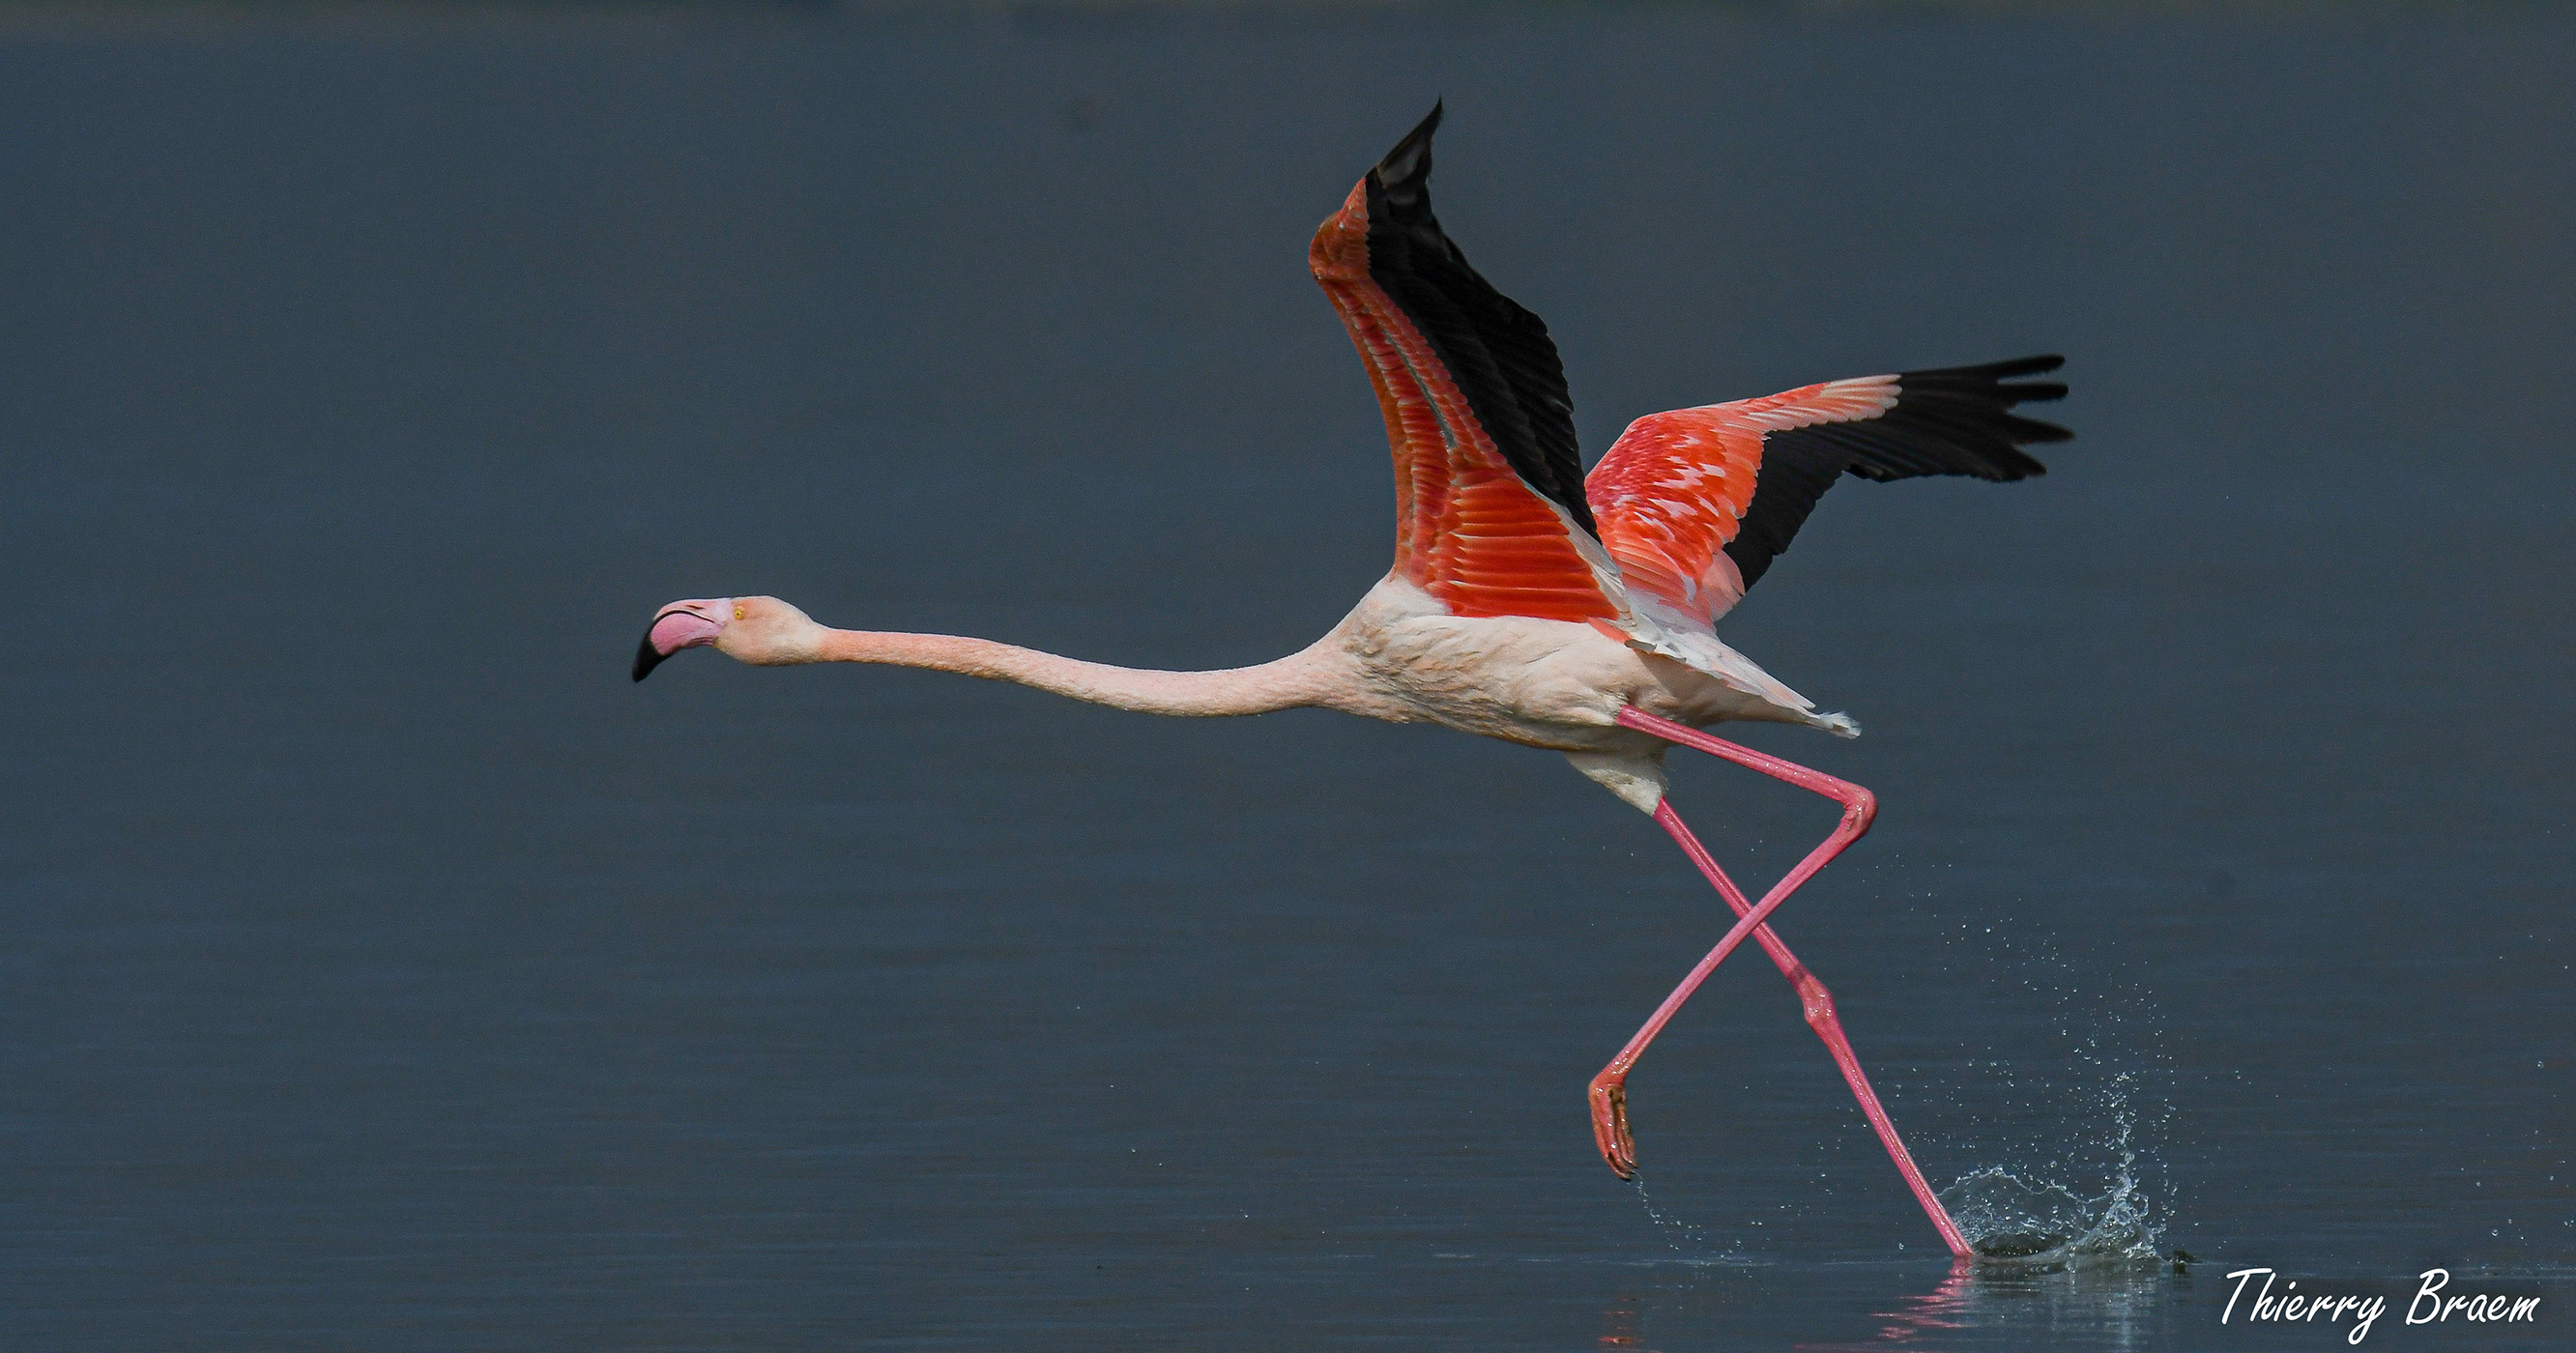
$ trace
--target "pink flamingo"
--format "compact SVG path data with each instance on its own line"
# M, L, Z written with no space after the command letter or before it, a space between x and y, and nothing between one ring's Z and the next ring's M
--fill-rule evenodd
M1865 788L1698 731L1728 719L1792 723L1856 737L1850 718L1824 712L1719 640L1713 627L1782 552L1821 494L1843 473L1879 480L1943 474L2012 481L2044 472L2018 445L2065 439L2065 429L2013 415L2014 404L2062 397L2064 386L2018 379L2056 369L2058 357L1832 381L1761 398L1653 414L1631 424L1587 477L1581 473L1563 369L1543 323L1477 275L1434 219L1426 192L1438 107L1355 186L1311 242L1309 266L1348 328L1373 382L1393 448L1398 533L1392 569L1333 630L1299 653L1257 666L1201 673L1141 670L1091 663L977 638L827 629L774 597L676 601L654 615L633 669L638 682L672 653L704 645L753 665L847 662L930 668L1013 682L1124 710L1191 718L1319 707L1397 722L1423 722L1564 753L1577 770L1655 819L1740 918L1588 1087L1600 1154L1623 1179L1636 1169L1623 1085L1642 1052L1699 985L1750 934L1788 979L1898 1171L1956 1257L1972 1254L1873 1093L1825 988L1766 924L1773 910L1870 827L1876 802ZM1662 760L1674 743L1704 751L1838 801L1840 825L1758 902L1750 902L1671 809Z

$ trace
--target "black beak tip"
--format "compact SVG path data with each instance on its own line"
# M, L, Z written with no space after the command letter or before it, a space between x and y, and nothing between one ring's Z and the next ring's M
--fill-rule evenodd
M632 680L640 683L668 656L657 651L651 640L650 628L639 647L632 669Z

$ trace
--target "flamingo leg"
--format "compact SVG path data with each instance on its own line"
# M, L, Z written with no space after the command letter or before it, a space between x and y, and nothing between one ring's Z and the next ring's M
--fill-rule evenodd
M1838 827L1755 906L1733 883L1666 801L1653 814L1740 919L1656 1010L1640 1030L1591 1084L1589 1095L1597 1142L1608 1164L1624 1179L1635 1172L1634 1146L1625 1111L1624 1081L1630 1068L1685 1001L1748 934L1752 934L1800 996L1806 1020L1828 1048L1885 1149L1953 1255L1966 1260L1973 1252L1926 1182L1874 1092L1840 1024L1830 993L1765 923L1767 916L1819 869L1867 831L1875 815L1875 798L1864 788L1630 708L1622 709L1617 722L1721 757L1838 800L1846 809Z

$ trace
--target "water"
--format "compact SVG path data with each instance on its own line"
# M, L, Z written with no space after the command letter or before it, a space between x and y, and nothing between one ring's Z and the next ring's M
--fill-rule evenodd
M2343 1332L2219 1323L2237 1268L2405 1298L2435 1264L2461 1289L2543 1294L2537 1326L2375 1330L2369 1342L2563 1347L2576 1288L2568 1065L2570 394L2576 24L2546 12L1931 17L1664 8L1315 14L994 9L963 16L595 9L63 20L16 10L0 35L0 443L9 453L0 859L0 1343L33 1348L1108 1348L2311 1347ZM1734 618L1729 639L1870 735L1746 737L1878 790L1881 825L1783 913L1932 1178L2044 1247L2038 1261L1954 1275L1775 976L1757 959L1721 971L1630 1082L1649 1208L1593 1156L1581 1088L1728 918L1653 827L1543 754L1314 713L1205 724L1145 720L929 673L745 670L692 654L635 688L622 671L651 608L674 597L772 591L836 624L976 633L1140 665L1228 666L1302 646L1385 567L1389 497L1374 407L1301 252L1352 177L1444 93L1440 210L1480 267L1553 324L1594 455L1633 414L1868 371L2064 350L2077 440L2037 483L1846 485ZM1811 796L1686 757L1674 799L1731 869L1765 882L1832 823Z

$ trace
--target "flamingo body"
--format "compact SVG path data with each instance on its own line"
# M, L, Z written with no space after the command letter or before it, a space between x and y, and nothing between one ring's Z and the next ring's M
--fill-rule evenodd
M1620 711L1631 706L1695 728L1724 721L1831 722L1638 646L1600 624L1523 617L1461 617L1405 578L1391 576L1377 583L1327 639L1336 692L1358 699L1340 709L1400 722L1431 722L1454 730L1569 754L1577 768L1644 812L1653 812L1665 784L1660 762L1670 743L1617 724Z
M1939 474L2012 481L2044 472L2020 446L2065 438L2065 430L2011 413L2017 403L2061 397L2064 386L2028 380L2059 365L2055 357L1828 381L1765 397L1650 415L1633 422L1587 477L1581 470L1562 366L1543 322L1478 276L1432 214L1427 192L1438 107L1348 194L1312 240L1308 265L1347 328L1378 398L1394 460L1397 532L1391 569L1338 625L1304 650L1269 663L1214 672L1158 672L1082 661L979 638L828 629L774 597L677 601L657 612L636 657L636 680L682 648L710 646L749 664L851 662L932 668L1021 684L1140 713L1216 717L1316 706L1398 723L1425 723L1565 754L1576 769L1658 821L1740 918L1590 1087L1595 1140L1615 1172L1634 1171L1623 1080L1647 1044L1704 978L1745 938L1755 939L1787 978L1903 1177L1955 1255L1971 1253L1903 1146L1843 1035L1830 995L1766 923L1770 912L1870 825L1876 801L1860 787L1699 732L1726 721L1769 721L1857 735L1847 716L1826 713L1718 639L1714 626L1764 575L1825 491L1843 475L1882 480ZM1665 754L1678 744L1713 754L1841 802L1842 825L1757 904L1744 896L1666 803Z

